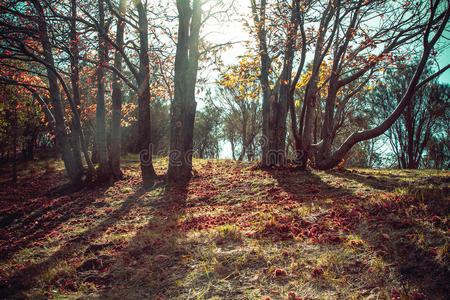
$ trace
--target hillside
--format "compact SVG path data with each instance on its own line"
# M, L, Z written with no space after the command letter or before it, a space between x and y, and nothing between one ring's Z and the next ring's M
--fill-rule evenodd
M160 180L152 190L143 190L137 161L130 159L123 166L125 178L108 187L87 187L77 192L65 194L59 188L66 181L61 162L38 163L26 167L27 172L19 172L19 183L3 182L0 189L0 296L11 299L260 299L444 299L449 293L449 199L450 173L436 171L340 169L330 171L258 170L250 164L226 160L194 160L195 176L187 186L168 186ZM161 176L167 169L167 158L155 160L155 169Z

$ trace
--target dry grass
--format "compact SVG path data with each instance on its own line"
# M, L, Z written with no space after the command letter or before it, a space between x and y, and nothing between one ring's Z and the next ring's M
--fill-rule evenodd
M131 159L124 165L125 179L109 187L92 187L67 195L45 195L46 189L52 189L51 178L61 178L62 171L56 168L37 177L23 175L17 185L2 186L1 215L0 247L3 254L0 263L0 294L9 299L264 299L441 299L446 299L449 291L449 204L448 200L449 174L436 171L365 170L343 170L330 172L277 170L266 171L255 169L249 164L225 160L195 160L194 164L197 174L187 186L169 187L162 180L151 190L142 190L137 163ZM167 159L155 159L156 173L163 174L167 164Z

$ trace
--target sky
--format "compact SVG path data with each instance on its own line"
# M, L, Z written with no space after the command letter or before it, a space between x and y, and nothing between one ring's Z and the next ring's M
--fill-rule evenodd
M440 55L439 54L437 59L440 66L441 67L443 67L450 63L450 41L446 41L447 43L446 48ZM450 84L450 69L449 69L440 76L439 79L440 82Z

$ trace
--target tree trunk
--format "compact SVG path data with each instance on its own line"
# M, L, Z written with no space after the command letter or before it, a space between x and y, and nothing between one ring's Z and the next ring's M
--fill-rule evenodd
M196 109L195 92L199 54L198 46L199 40L199 34L201 23L201 5L200 0L193 0L192 10L188 0L177 0L177 7L179 14L178 39L175 63L175 79L174 98L171 105L170 144L168 175L169 181L174 182L188 181L191 177L193 144L193 133Z
M283 69L280 77L275 84L275 88L271 88L269 82L269 72L271 64L271 60L268 54L265 23L266 15L266 0L262 0L258 11L255 1L251 0L254 21L257 32L257 36L259 43L261 66L260 80L263 91L262 118L263 120L261 145L262 149L262 156L261 167L270 167L276 165L284 165L286 159L285 155L286 123L291 86L292 68L296 38L299 22L299 0L293 0L292 5L291 16L287 36L287 41L284 54Z
M284 165L286 161L285 143L287 131L286 119L287 117L289 100L291 88L292 80L293 63L298 29L300 21L299 10L299 0L293 0L289 25L287 35L287 42L285 48L283 67L280 79L277 83L279 86L279 91L278 102L274 114L277 118L273 121L274 133L274 138L275 144L274 149L280 154L276 156L278 161L274 161L275 165Z
M36 143L37 136L39 132L40 131L36 128L34 129L33 129L31 133L30 138L27 142L26 147L26 151L27 155L26 159L29 160L33 160L34 156L35 143Z
M106 120L105 97L105 72L104 68L107 61L107 56L106 39L102 31L105 31L104 9L103 0L98 0L99 26L102 30L100 30L98 36L99 40L98 51L97 85L97 92L96 123L96 145L98 153L99 165L97 171L97 179L100 181L106 181L110 179L111 173L110 166L108 162L108 157L106 135Z
M235 147L234 138L230 138L231 149L232 153L232 159L235 160L236 160L235 153Z
M146 187L153 185L156 175L152 161L153 149L151 137L150 95L150 68L148 52L148 23L146 10L141 1L135 1L138 12L139 20L139 37L140 45L139 60L140 64L139 73L137 80L138 86L138 145L140 153L140 161L143 183Z
M113 72L112 79L113 80L112 87L112 114L111 137L111 151L110 153L111 167L113 175L116 179L120 179L122 177L122 173L120 169L121 143L121 122L122 92L121 79L117 73ZM117 46L121 49L123 49L125 21L124 19L127 5L127 0L120 0L119 11L120 16L117 21L116 40ZM120 72L122 72L122 56L119 50L116 50L114 61L114 67Z
M238 159L240 161L242 161L245 156L247 145L248 147L247 130L247 126L248 118L245 112L245 110L242 111L243 116L242 121L243 119L242 126L241 136L242 142L242 148L241 153Z
M411 169L416 169L414 155L414 123L413 116L414 100L413 100L406 106L404 114L405 120L405 124L407 136L407 161L405 166L403 166L404 168ZM419 142L421 141L417 141L415 142Z

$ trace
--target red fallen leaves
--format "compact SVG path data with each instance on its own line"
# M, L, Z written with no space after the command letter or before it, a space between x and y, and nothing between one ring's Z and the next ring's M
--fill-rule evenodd
M289 292L288 293L288 300L302 300L307 299L302 297L297 297L295 293L291 291Z
M325 233L319 238L319 242L333 244L338 244L342 242L343 240L342 238L338 236L331 233Z
M263 236L274 235L282 240L293 239L298 236L306 236L310 235L308 228L311 224L310 222L303 219L299 217L285 216L274 215L274 220L267 221L264 228L256 235L260 237Z
M235 222L237 216L234 212L229 214L225 214L213 216L209 215L202 215L184 220L178 223L178 228L184 231L193 230L199 230L206 229Z
M273 219L266 222L263 228L250 235L250 237L263 237L272 236L275 241L280 240L287 240L292 239L307 238L311 239L313 243L321 243L338 244L342 242L342 238L337 233L338 230L345 232L349 230L359 223L361 213L356 209L354 209L347 211L340 209L334 208L329 214L325 214L320 217L313 223L297 215L282 216L278 214L273 214Z
M277 195L281 193L283 191L280 188L276 187L271 187L271 188L267 190L267 194L270 195Z
M283 269L279 268L275 268L273 271L274 276L277 277L282 277L287 276L287 271Z
M318 267L313 269L311 275L315 278L319 278L323 277L324 271L321 267Z
M133 186L142 180L138 177L130 177L124 180L116 182L114 186L110 187L105 191L103 187L89 187L80 191L61 196L55 195L47 195L49 191L67 181L66 175L59 171L52 171L36 178L22 179L19 184L8 186L2 186L0 193L1 226L0 235L0 251L5 258L12 254L19 249L30 246L41 247L44 240L48 238L56 238L62 240L70 235L61 228L76 224L80 227L93 225L100 219L111 215L116 208L106 207L105 194L121 200L134 193L131 189L129 193L123 192L123 187ZM3 193L9 197L2 197ZM13 193L8 193L13 190Z

